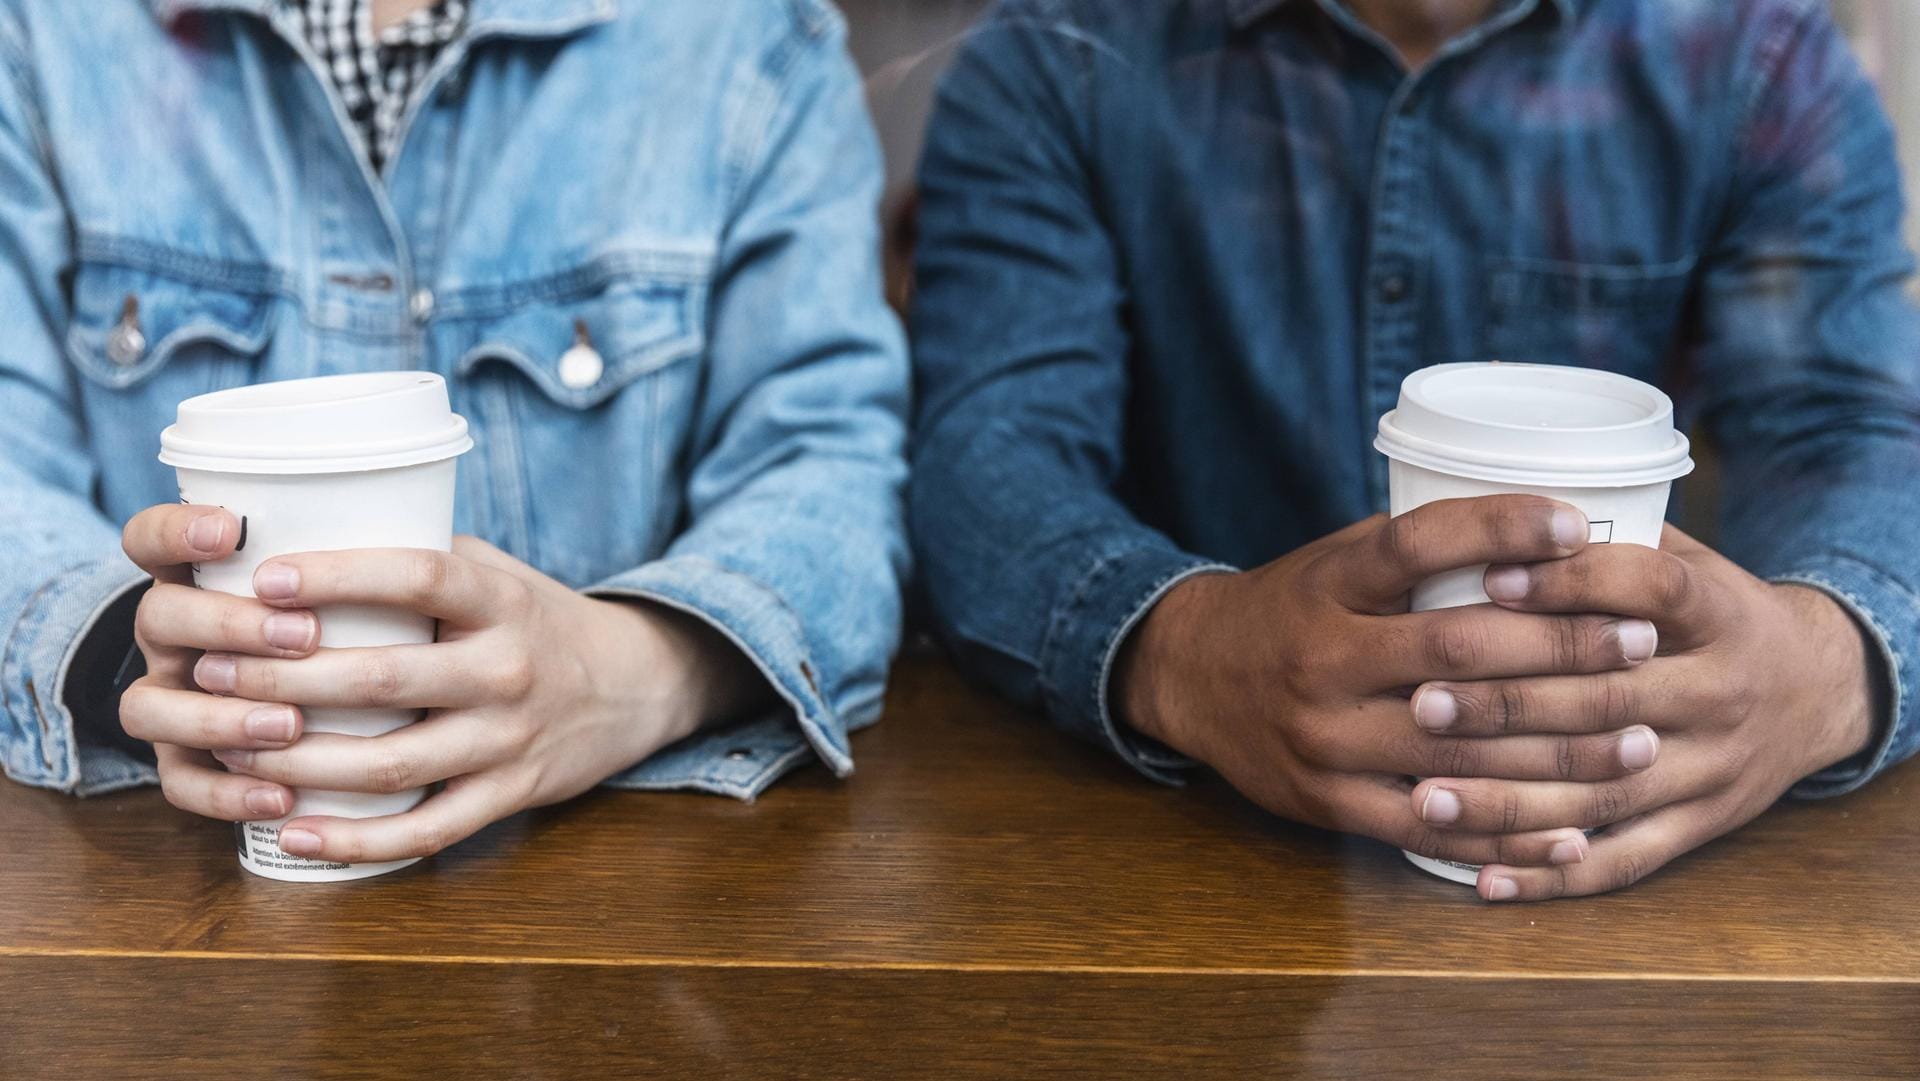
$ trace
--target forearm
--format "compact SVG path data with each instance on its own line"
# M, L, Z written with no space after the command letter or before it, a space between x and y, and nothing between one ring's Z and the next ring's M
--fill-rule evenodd
M1818 635L1832 655L1822 672L1845 674L1831 695L1832 709L1808 722L1828 735L1837 726L1849 733L1794 792L1801 796L1828 796L1848 792L1920 749L1920 704L1914 701L1912 673L1920 669L1920 571L1914 560L1914 522L1920 522L1920 495L1906 479L1920 474L1920 413L1886 403L1876 411L1831 419L1771 456L1731 454L1723 547L1727 554L1765 580L1814 590L1825 600L1816 610L1827 617Z
M997 406L952 417L922 438L910 504L910 519L923 564L920 575L938 627L966 671L1018 702L1041 708L1060 728L1112 748L1145 773L1165 779L1164 767L1175 761L1122 725L1111 688L1124 643L1165 594L1192 576L1230 569L1186 550L1139 521L1096 477L1089 477L1049 449L1058 438L1030 438Z

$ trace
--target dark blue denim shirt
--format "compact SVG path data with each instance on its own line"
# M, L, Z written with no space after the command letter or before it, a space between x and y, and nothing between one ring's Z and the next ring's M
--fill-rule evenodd
M1181 763L1117 725L1105 696L1112 662L1126 634L1165 590L1192 573L1256 565L1387 506L1386 464L1369 443L1403 376L1428 364L1496 359L1603 367L1663 385L1723 455L1723 550L1759 576L1823 588L1871 631L1891 705L1873 750L1801 784L1805 796L1846 792L1920 744L1920 487L1920 316L1907 289L1913 263L1899 236L1903 208L1890 124L1818 0L1512 0L1413 75L1336 0L1006 0L974 36L944 83L923 165L923 231L914 319L921 412L910 513L931 608L948 644L971 673L1163 778Z

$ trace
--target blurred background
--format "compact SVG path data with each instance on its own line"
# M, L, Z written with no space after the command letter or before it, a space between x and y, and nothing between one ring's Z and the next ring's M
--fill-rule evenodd
M968 26L990 5L990 0L839 0L852 26L852 48L868 79L869 97L888 159L888 220L892 221L909 192L934 87ZM1834 0L1835 14L1851 39L1865 66L1879 84L1900 133L1910 206L1920 188L1920 0ZM1914 248L1920 249L1920 215L1908 214L1908 235Z

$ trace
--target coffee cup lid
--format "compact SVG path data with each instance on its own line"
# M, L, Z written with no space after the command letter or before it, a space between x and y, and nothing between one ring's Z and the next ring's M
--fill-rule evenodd
M452 411L445 381L440 375L417 371L393 371L329 376L258 384L197 396L179 403L176 423L162 432L160 461L171 466L214 472L291 475L364 471L424 464L457 456L472 447L466 420Z
M1674 427L1672 402L1659 388L1617 373L1575 367L1491 362L1442 364L1414 372L1403 381L1398 406L1380 419L1374 447L1390 458L1446 474L1496 482L1559 487L1623 487L1674 480L1692 471L1688 440Z

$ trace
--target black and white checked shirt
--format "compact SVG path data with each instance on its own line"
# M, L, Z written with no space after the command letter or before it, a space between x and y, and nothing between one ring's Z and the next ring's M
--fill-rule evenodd
M392 155L403 115L441 50L464 31L467 0L438 0L377 34L373 33L372 0L283 0L294 22L326 70L340 96L377 172Z

